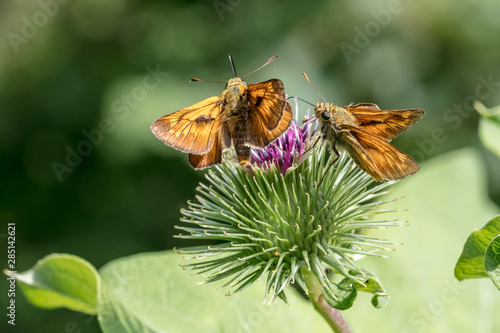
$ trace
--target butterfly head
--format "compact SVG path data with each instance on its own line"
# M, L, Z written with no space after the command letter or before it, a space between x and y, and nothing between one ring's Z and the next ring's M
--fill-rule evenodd
M226 90L228 89L239 90L243 90L247 87L247 83L239 77L236 77L229 80L226 85Z
M333 118L335 114L336 110L336 106L330 103L322 101L321 101L316 104L314 111L315 113L315 117L321 122L330 122Z
M246 99L247 85L245 81L238 77L236 77L229 80L226 86L226 90L222 93L222 98L227 106L232 110L237 110Z

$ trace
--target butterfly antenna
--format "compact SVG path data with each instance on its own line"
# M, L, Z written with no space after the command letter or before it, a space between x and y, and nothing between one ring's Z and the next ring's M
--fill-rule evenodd
M314 107L315 107L315 105L307 101L296 96L290 96L286 99L294 98L302 101Z
M315 91L316 89L316 91L323 100L323 101L327 102L326 101L319 91L315 88L315 87L311 82L308 77L304 72L303 75L309 83L313 88Z
M229 59L232 72L233 76L233 78L237 77L237 76L234 64L232 57L233 56L229 53L228 55Z
M242 77L243 78L252 74L256 72L272 62L279 57L275 55L276 56L273 56L269 59L261 66L255 70L247 74Z
M296 96L289 96L287 99L293 98L297 100L297 99L302 101L314 107L316 107L317 106L307 101ZM311 117L303 120L302 123L305 123L310 121L313 120L317 119L317 117L315 115Z
M227 83L227 81L212 81L204 80L196 78L192 78L188 81L191 82L198 82L215 83Z
M310 121L312 121L318 118L315 116L308 118L303 120L302 122L303 124L308 122Z

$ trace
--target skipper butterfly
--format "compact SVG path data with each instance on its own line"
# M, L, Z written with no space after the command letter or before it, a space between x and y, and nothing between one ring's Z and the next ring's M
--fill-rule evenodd
M158 139L178 150L189 154L189 164L196 169L202 169L222 162L222 153L233 145L240 164L244 166L250 163L251 148L261 149L274 141L289 128L293 117L292 109L286 98L283 82L278 79L273 79L263 82L249 85L236 75L231 55L229 55L233 78L228 81L225 89L220 96L213 96L195 104L159 118L152 124L151 129ZM256 70L246 75L254 73L278 57L274 56ZM202 81L197 78L190 81Z
M391 140L410 127L423 117L425 113L422 109L382 110L375 104L367 103L351 104L344 108L328 102L324 100L317 103L314 110L315 116L319 122L323 139L329 143L333 152L339 157L338 148L346 150L358 166L371 176L376 181L397 180L416 173L420 168L417 162L408 155L404 153L390 143ZM311 83L304 72L305 78Z

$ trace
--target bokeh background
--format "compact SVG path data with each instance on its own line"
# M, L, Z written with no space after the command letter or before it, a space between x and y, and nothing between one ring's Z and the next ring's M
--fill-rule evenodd
M449 194L476 178L484 182L479 200L498 213L500 202L500 160L482 146L478 136L478 115L471 105L476 99L488 107L500 105L500 2L493 0L442 0L270 1L220 0L210 1L58 0L4 1L0 2L0 170L1 174L0 209L2 252L6 253L7 222L16 222L16 270L25 271L47 254L59 252L79 255L98 268L111 260L141 252L160 251L186 244L172 237L180 216L179 209L194 196L196 186L205 172L190 169L187 156L163 145L148 129L156 118L222 92L224 83L188 83L191 77L225 82L231 75L227 54L232 53L239 76L249 73L275 54L280 59L245 79L252 84L274 77L283 80L287 93L314 103L320 98L301 75L304 71L326 99L340 105L371 101L384 109L423 108L427 115L394 143L425 166L447 162L450 153L473 150L474 161L456 182L444 181L446 172L420 191L423 201L413 209L426 212L426 196L447 187ZM451 237L454 245L446 274L453 282L453 265L469 232L486 224L484 217L471 214L448 219L409 221L429 232L413 233L410 228L399 231L417 248L446 247ZM16 297L18 327L8 326L2 310L1 332L71 332L71 322L82 332L99 332L97 319L65 310L45 311L30 306L18 290ZM381 318L391 318L391 312L402 305L393 301L387 309L366 311L359 307L348 310L347 316L361 331ZM453 211L458 206L476 211L477 194L473 199L458 203L436 194L434 204L444 211ZM400 325L380 332L437 332L441 319L450 317L439 315L425 327ZM384 262L385 267L404 265L426 277L432 273L414 266L421 264L401 258ZM390 276L385 288L406 290L425 289L426 285L411 285ZM497 289L489 285L481 289L498 303ZM406 195L411 196L411 189L418 188L420 174L413 176ZM442 226L442 234L427 238L437 223ZM1 295L7 294L6 280L0 279ZM462 234L446 233L457 226L464 229ZM439 254L431 255L419 259L432 262ZM6 268L6 255L2 255L1 267ZM302 116L309 106L300 103ZM5 309L5 296L1 296L1 309ZM458 312L456 318L469 315Z

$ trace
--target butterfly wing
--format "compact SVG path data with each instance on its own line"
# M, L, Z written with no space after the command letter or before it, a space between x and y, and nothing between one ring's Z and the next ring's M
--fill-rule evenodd
M203 169L215 164L218 164L222 162L222 153L226 150L231 146L231 137L228 131L227 127L221 127L219 131L215 134L214 139L214 143L211 149L207 153L200 155L193 154L189 154L189 162L194 169Z
M249 85L247 94L249 103L248 122L248 128L245 142L250 146L258 148L263 148L275 140L288 129L293 118L293 113L290 105L286 99L284 88L282 81L277 79L273 79L256 84Z
M220 141L218 135L215 138L214 144L211 149L208 153L201 155L189 154L189 162L194 169L203 169L208 167L214 164L222 163L222 153L223 149Z
M369 133L377 136L387 141L391 140L410 127L419 120L425 114L423 110L419 109L389 110L380 110L377 105L370 103L361 103L354 105L350 105L345 108L348 111L355 117L358 127Z
M165 144L183 152L197 155L201 155L210 151L214 145L216 134L219 129L220 117L220 97L213 96L195 104L159 118L152 124L151 129L158 139L164 142Z
M404 153L388 142L370 133L358 128L350 126L341 131L339 141L352 157L358 166L370 175L374 180L378 181L395 180L404 178L417 172L420 168L417 162L413 160L410 156Z

